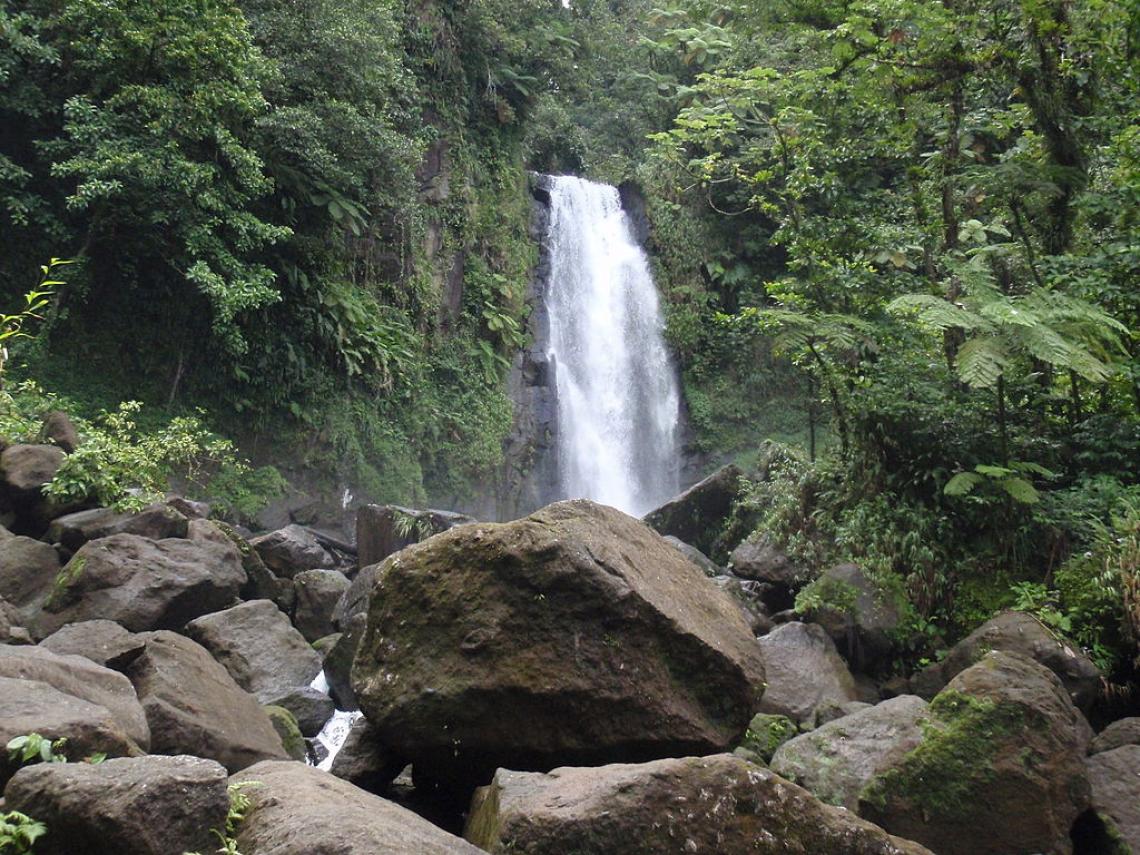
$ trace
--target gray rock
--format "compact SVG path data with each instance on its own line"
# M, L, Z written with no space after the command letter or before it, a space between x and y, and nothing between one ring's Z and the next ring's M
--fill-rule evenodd
M239 828L238 847L244 855L379 855L480 855L480 850L438 828L410 811L312 767L290 762L263 762L253 766L230 780L258 782L245 789L252 801L251 809Z
M17 444L4 449L0 456L0 481L15 501L39 499L41 488L52 480L66 457L64 450L54 445L39 445Z
M237 548L227 545L181 539L151 540L137 535L119 534L86 543L60 572L60 580L45 604L39 627L45 635L68 623L94 619L111 619L133 632L181 628L188 620L232 605L245 578Z
M763 535L756 539L742 543L731 554L729 568L734 574L740 577L782 586L788 590L805 581L806 571L795 563L771 541L769 536Z
M189 639L171 632L159 631L151 635L142 654L130 664L127 673L135 687L151 728L153 753L174 754L190 753L216 760L233 772L264 759L284 759L288 756L271 722L254 697L240 688L222 665L216 662L204 648Z
M718 545L718 538L731 514L733 504L741 494L743 473L734 464L723 467L658 508L645 515L644 521L662 535L671 535L693 546L708 556L715 556Z
M174 495L167 498L165 502L189 520L201 519L205 520L210 517L212 510L210 503L188 499L182 496Z
M223 665L239 686L256 696L261 704L270 704L291 690L308 686L321 670L321 659L274 603L267 600L253 600L228 609L199 617L187 624L186 634L205 648Z
M267 697L264 703L268 705L279 706L289 711L294 717L303 736L308 737L315 737L335 711L335 704L327 694L309 686L293 688L278 696Z
M218 843L209 830L224 828L229 808L226 771L213 761L187 756L170 757L150 756L109 760L96 765L78 763L37 765L20 770L10 781L4 795L8 808L33 816L47 825L49 832L35 844L36 855L169 855L191 851L212 852Z
M0 646L0 676L15 679L34 680L51 686L57 690L105 708L110 711L124 732L139 748L146 750L150 744L150 734L146 717L129 680L121 674L79 656L63 655L36 646Z
M1086 766L1092 793L1092 807L1101 820L1117 838L1127 844L1133 852L1140 852L1140 745L1128 744L1095 754L1087 759Z
M169 538L186 538L188 533L188 519L168 504L154 504L136 513L121 513L105 508L97 508L68 514L53 520L44 539L58 543L75 552L89 541L117 534L132 534L154 540Z
M356 694L351 681L351 669L365 631L366 621L366 614L356 614L349 620L345 630L325 656L323 662L323 670L329 685L329 692L339 710L354 711L358 709Z
M374 731L365 718L360 718L352 726L342 746L332 762L330 770L333 775L366 790L377 792L385 788L401 773L407 763L404 759L395 755L381 744Z
M710 559L698 549L671 535L667 535L665 540L700 567L710 578L724 576L724 569Z
M366 613L371 592L380 564L373 564L362 567L351 581L349 586L342 594L332 614L332 623L337 630L343 631L347 626L349 621L354 615Z
M40 642L39 646L60 655L75 655L82 656L97 664L120 671L145 647L146 635L131 633L112 620L92 620L67 624Z
M406 549L384 561L374 587L365 630L351 673L359 705L385 744L409 758L418 772L451 787L490 776L496 766L534 766L721 751L738 742L755 712L764 677L760 651L737 606L689 561L644 524L613 509L583 500L557 503L514 523L461 526Z
M66 413L58 410L50 412L46 415L43 422L42 433L43 438L50 441L69 454L77 449L81 443L81 438L74 424Z
M1070 853L1070 828L1089 804L1090 792L1084 762L1087 741L1081 714L1054 673L1030 658L995 651L962 672L930 703L921 743L874 778L860 794L859 813L892 832L936 847L940 855L1028 855L1032 853Z
M283 528L252 539L250 543L265 564L272 572L281 577L292 578L298 573L307 570L331 566L334 562L330 555L307 529L298 525L292 524Z
M1113 722L1094 738L1090 746L1090 753L1094 754L1115 749L1125 745L1140 745L1140 717L1130 717Z
M921 723L926 717L927 702L915 696L901 696L835 720L782 744L775 752L770 763L772 770L805 788L826 803L857 811L861 791L877 775L893 767L922 741Z
M11 739L35 732L50 740L67 739L64 754L76 761L100 752L112 756L126 756L141 753L140 748L127 735L113 713L105 707L62 692L46 683L38 681L0 677L0 745L6 745ZM0 788L4 785L15 771L7 752L3 750L0 754Z
M860 699L854 679L827 633L819 625L791 622L779 625L759 641L765 665L768 684L759 711L785 715L800 723L814 721L816 709L827 701L843 703Z
M294 577L295 599L292 621L304 637L311 642L335 632L333 614L341 598L351 585L345 574L332 570L312 570L299 573Z
M812 584L822 593L839 591L841 602L830 601L824 596L824 605L806 614L806 618L823 626L836 644L841 654L856 670L880 672L895 649L895 635L900 624L904 604L899 594L872 580L856 564L841 564L829 568Z
M39 604L47 597L56 581L60 570L60 561L55 549L49 544L23 536L8 536L0 549L0 595L19 611L23 620L28 622L38 612Z
M739 605L755 636L765 635L773 629L775 624L768 615L764 601L764 584L727 575L721 575L710 578L716 586L730 595Z
M474 518L458 513L429 509L416 509L390 505L365 505L358 509L356 523L356 537L358 553L358 564L361 568L378 563L398 551L412 544L457 526L475 522Z
M1060 679L1078 708L1086 711L1095 699L1100 681L1100 672L1087 656L1072 644L1056 636L1036 618L1023 612L1005 611L991 619L953 647L944 660L912 678L915 693L928 698L959 673L978 661L991 650L1013 653L1031 658L1053 671Z
M26 629L22 626L23 620L17 609L2 598L0 598L0 644L16 644L31 643L31 639Z
M802 789L763 768L732 755L657 760L645 764L555 769L548 774L499 770L491 784L476 791L464 836L490 853L602 855L631 852L659 855L682 853L715 853L719 855L783 855L787 853L811 853L821 855L931 855L925 848L896 838L843 810L824 805Z

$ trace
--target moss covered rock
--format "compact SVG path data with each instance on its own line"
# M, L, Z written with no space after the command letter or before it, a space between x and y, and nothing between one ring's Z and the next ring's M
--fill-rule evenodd
M799 731L796 723L786 716L775 714L760 713L752 718L740 747L755 753L766 763L770 762L774 753L784 743L797 736Z
M287 754L294 760L304 761L306 757L306 745L295 716L288 710L283 707L275 705L266 705L262 707L278 735Z
M760 650L736 604L698 568L646 525L613 509L582 500L555 504L517 522L458 527L398 553L381 565L371 597L365 631L352 671L358 703L382 742L414 764L417 772L452 782L485 783L497 767L547 768L566 763L589 764L721 751L739 742L756 709L765 679Z
M1090 794L1083 759L1087 744L1086 725L1058 678L1035 660L994 651L956 677L930 704L921 742L872 779L860 794L859 813L893 832L935 847L941 855L1015 855L1019 853L1068 853L1071 849L1069 833L1075 819L1088 806Z

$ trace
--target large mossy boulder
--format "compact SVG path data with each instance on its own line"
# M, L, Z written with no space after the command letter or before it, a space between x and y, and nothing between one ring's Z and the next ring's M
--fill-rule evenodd
M817 708L826 703L840 704L861 699L856 683L846 664L839 655L834 643L821 626L790 621L778 626L759 641L763 654L768 684L760 708L761 712L785 715L799 723L814 722Z
M309 643L331 634L337 629L333 621L333 616L339 602L350 587L350 582L344 574L334 570L315 569L299 573L294 577L295 599L293 611L293 624Z
M927 713L927 703L917 696L900 696L834 720L781 744L775 751L770 762L772 770L804 787L826 803L857 811L860 793L876 775L895 766L898 761L922 742L923 734L921 727Z
M49 831L35 844L35 855L172 855L176 853L216 851L217 841L211 829L224 829L229 808L226 770L216 762L189 756L166 757L148 756L136 758L112 759L96 765L79 763L43 764L22 769L9 782L3 794L8 808L31 816L46 824Z
M262 762L231 778L234 783L250 782L242 790L253 802L238 831L237 847L243 855L410 855L480 855L479 849L435 826L408 810L317 769L293 762Z
M835 643L839 651L853 668L864 673L884 671L895 648L907 601L902 592L870 576L857 565L847 563L830 567L804 589L797 603L805 608L805 618L824 627Z
M645 515L644 521L661 535L670 535L694 547L715 560L720 557L721 547L720 538L732 513L733 504L739 499L742 489L743 471L731 464L718 470L671 500Z
M821 855L919 855L927 849L893 837L848 812L824 805L804 790L765 769L730 754L660 760L642 764L619 764L588 768L558 768L547 774L499 770L491 784L476 791L464 836L488 852L533 855L572 853L579 855L714 853L721 855L781 855L797 853Z
M736 604L685 557L644 524L613 509L582 500L557 503L512 523L470 525L451 530L391 556L379 569L352 675L357 701L382 742L414 763L417 774L448 782L486 783L496 767L543 769L566 763L597 763L715 752L736 744L745 731L762 693L764 672L759 649Z
M161 629L179 629L195 617L232 606L246 578L237 548L228 544L173 538L155 541L133 534L119 534L86 543L59 573L40 619L40 631L47 635L67 623L98 619L114 620L132 633Z
M976 664L960 673L930 704L921 742L869 781L860 796L859 813L898 835L926 843L942 855L1016 855L1032 853L1070 853L1070 828L1089 803L1090 793L1084 763L1088 727L1055 674L1035 661L1018 655L992 651Z
M221 663L240 686L257 697L262 704L271 704L292 689L309 686L321 670L321 658L273 602L266 600L256 600L197 618L186 626L186 634L207 650Z
M150 726L152 752L159 754L191 754L216 760L233 773L264 759L284 759L288 756L270 719L253 696L239 687L227 670L196 642L171 632L159 631L150 636L142 653L130 664L127 673L135 687Z
M1056 635L1032 615L1017 611L1005 611L987 621L952 648L943 661L929 667L912 678L915 694L930 698L958 674L978 661L990 651L1001 651L1019 655L1035 660L1055 673L1065 687L1075 705L1086 711L1095 699L1101 679L1099 671L1089 658L1076 646Z

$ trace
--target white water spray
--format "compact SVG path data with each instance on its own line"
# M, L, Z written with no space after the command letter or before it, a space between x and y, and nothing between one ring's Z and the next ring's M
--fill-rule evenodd
M664 322L645 253L636 241L615 187L560 175L552 179L549 235L551 274L546 296L550 324L549 355L555 366L558 418L559 492L566 497L591 499L640 516L677 492L679 480L678 426L680 398L676 373L663 339Z

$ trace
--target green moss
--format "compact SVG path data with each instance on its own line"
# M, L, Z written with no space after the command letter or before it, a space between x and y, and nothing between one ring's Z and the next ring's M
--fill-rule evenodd
M797 726L791 719L783 715L765 714L758 714L751 721L740 746L759 755L765 763L770 762L775 752L781 745L797 735Z
M290 711L282 707L274 705L269 705L263 707L280 738L283 746L287 754L294 759L303 760L306 755L305 742L295 717Z
M85 555L76 555L60 570L54 582L52 591L45 604L49 608L60 604L68 591L81 577L85 571L87 560Z
M815 580L806 586L797 594L794 607L797 613L804 614L821 611L825 609L843 614L853 614L858 596L858 590L848 582L825 576Z
M873 778L860 794L860 799L881 810L893 799L905 800L917 805L926 816L968 817L973 809L980 787L994 777L992 759L1005 741L1024 727L1024 712L1018 705L977 698L948 689L938 695L930 705L928 720L922 724L923 742L905 757L901 765Z

